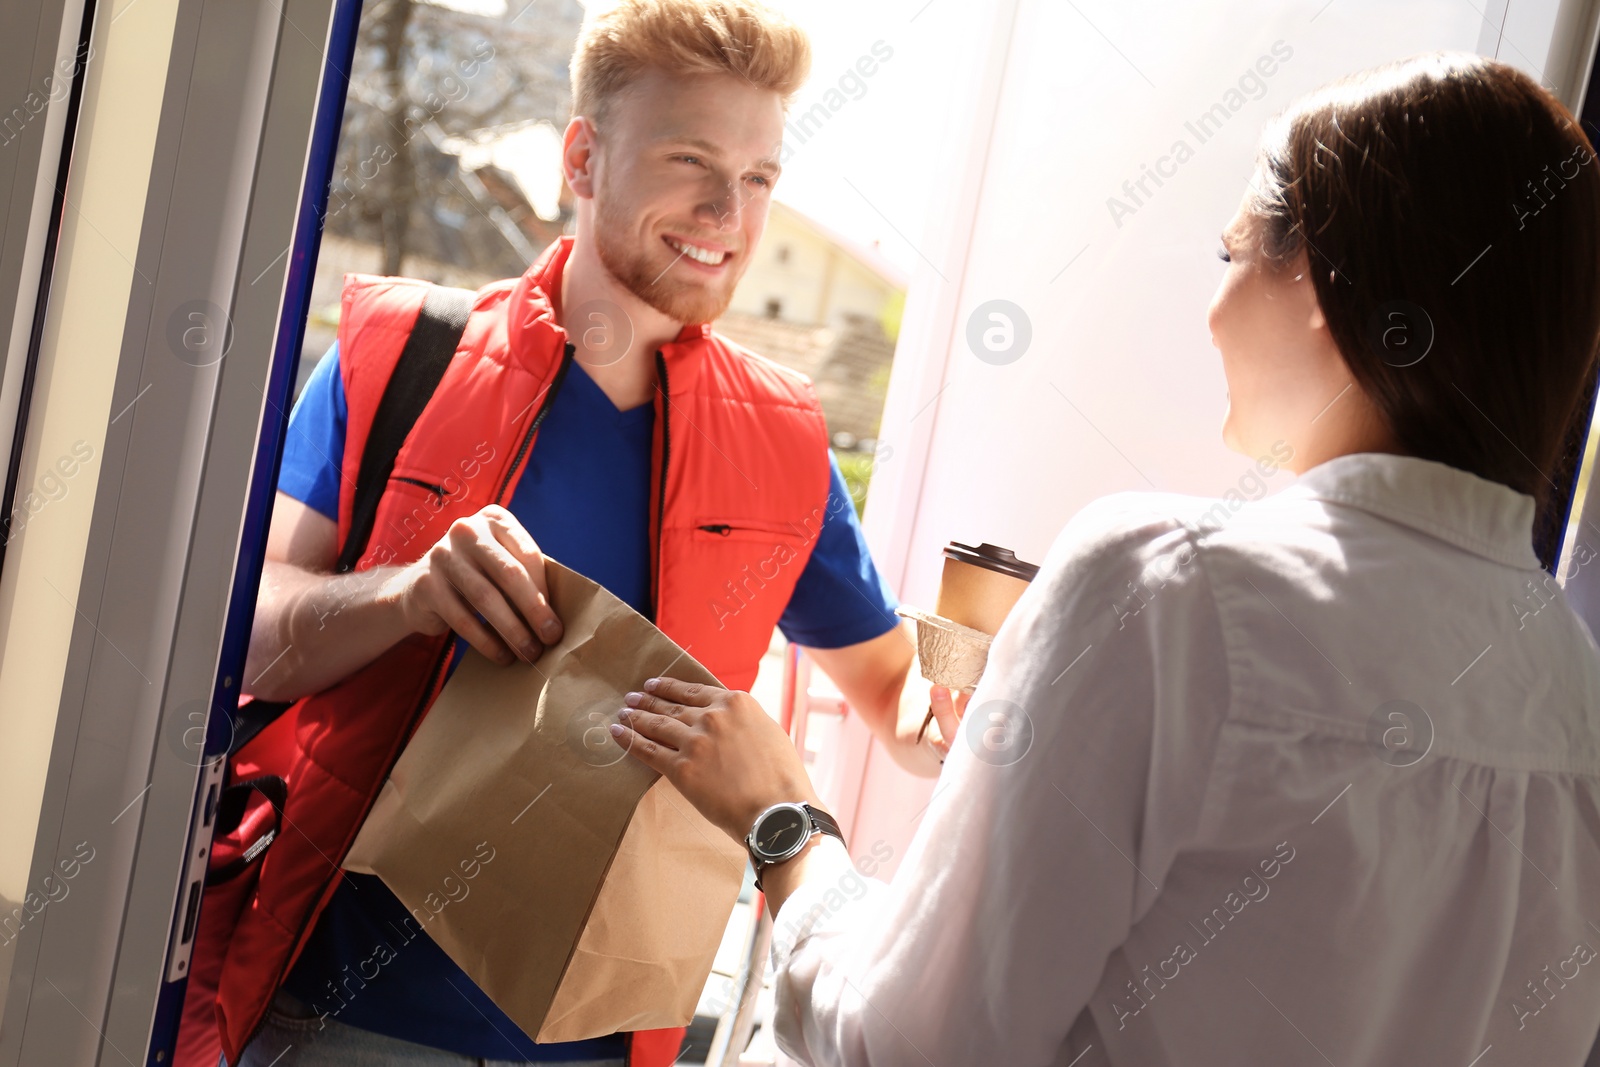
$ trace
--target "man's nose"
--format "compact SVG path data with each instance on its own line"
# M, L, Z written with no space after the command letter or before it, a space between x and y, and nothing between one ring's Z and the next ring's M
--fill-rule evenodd
M712 198L703 207L701 213L705 220L719 230L726 231L736 231L741 224L742 200L738 186L731 182L719 187Z

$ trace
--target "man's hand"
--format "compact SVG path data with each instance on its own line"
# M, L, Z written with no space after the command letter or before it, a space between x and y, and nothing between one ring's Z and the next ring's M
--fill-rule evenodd
M929 713L932 721L926 721L926 732L924 736L939 754L941 763L947 757L952 743L958 734L971 694L963 691L955 691L943 686L929 685Z
M799 755L787 734L749 694L670 678L653 678L644 683L645 693L629 693L611 733L630 755L665 776L705 817L742 844L760 811L780 802L807 802L821 806Z
M332 574L338 551L337 523L281 492L277 493L244 681L246 694L265 700L292 700L321 691L345 679L413 633L441 634L453 628L488 657L506 665L516 658L534 659L563 632L547 600L543 557L530 535L506 509L493 505L455 523L422 558L406 566L380 566L346 574Z
M545 646L559 642L564 629L549 604L542 552L514 515L499 505L489 505L470 517L455 520L445 535L421 559L401 569L391 581L393 594L410 633L439 634L452 629L483 655L505 666L519 659L531 663L538 659Z
M831 649L805 649L807 655L832 680L874 736L901 767L915 775L937 777L966 708L967 694L952 694L950 690L935 685L926 689L915 659L915 628L908 621L877 637L857 644ZM931 706L934 721L926 721Z

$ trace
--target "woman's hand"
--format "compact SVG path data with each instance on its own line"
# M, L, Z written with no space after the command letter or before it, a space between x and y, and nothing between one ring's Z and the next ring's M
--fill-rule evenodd
M799 755L785 732L749 694L670 678L650 678L643 693L630 692L611 733L629 754L666 777L704 816L742 844L760 811L783 801L820 804Z

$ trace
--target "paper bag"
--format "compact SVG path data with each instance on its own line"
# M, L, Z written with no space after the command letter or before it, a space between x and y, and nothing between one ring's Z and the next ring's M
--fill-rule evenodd
M527 1033L539 1042L573 1041L624 1031L683 1026L690 1021L739 891L746 863L743 849L697 813L669 782L627 755L607 730L628 691L661 674L715 685L715 678L649 622L596 584L548 559L546 573L551 603L566 632L534 665L498 666L470 649L408 744L348 854L347 869L379 875L426 933Z

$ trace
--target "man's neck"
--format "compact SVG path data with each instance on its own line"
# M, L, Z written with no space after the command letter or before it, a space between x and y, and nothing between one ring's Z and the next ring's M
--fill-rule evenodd
M581 365L617 408L624 410L649 402L655 389L654 353L664 344L673 340L683 328L623 287L600 262L592 240L577 239L563 269L555 310L558 323L566 330ZM619 352L619 342L632 337L625 351Z

